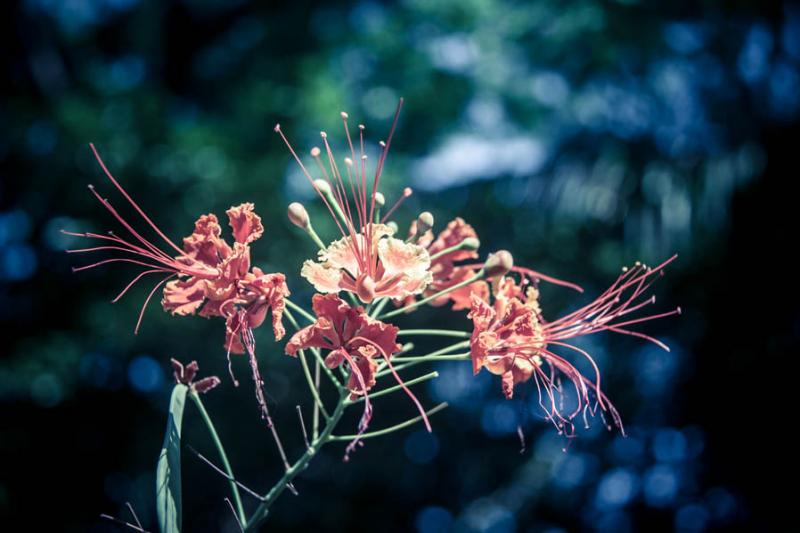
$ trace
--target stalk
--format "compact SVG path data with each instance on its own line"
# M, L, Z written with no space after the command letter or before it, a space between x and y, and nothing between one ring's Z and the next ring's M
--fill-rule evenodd
M242 524L246 524L246 516L238 488L234 475L225 450L217 433L214 425L197 392L190 388L189 396L196 406L207 428L220 457L231 488L234 502L239 520Z

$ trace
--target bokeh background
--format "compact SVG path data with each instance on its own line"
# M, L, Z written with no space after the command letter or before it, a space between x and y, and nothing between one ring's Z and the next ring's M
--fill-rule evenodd
M588 300L634 260L656 263L677 251L681 257L656 288L661 307L683 306L683 316L643 327L671 345L670 353L634 339L598 335L581 343L598 357L607 390L627 422L627 439L595 423L569 444L539 417L534 390L505 402L496 377L472 376L467 364L441 363L441 378L418 391L426 403L448 400L453 407L435 416L433 436L416 427L382 440L372 440L343 465L341 447L326 448L296 484L301 496L283 495L268 522L269 530L467 532L781 530L792 477L792 369L800 326L793 254L797 244L794 185L800 108L800 9L787 3L731 2L424 0L273 4L237 1L28 0L3 3L0 120L0 522L5 531L116 531L99 513L126 517L123 504L130 501L148 528L154 528L154 465L160 447L171 380L168 357L199 360L202 374L218 374L225 384L205 398L242 481L262 493L278 478L279 465L271 439L258 418L244 360L234 362L244 386L234 389L226 375L221 322L168 317L153 302L136 337L132 327L149 288L143 284L114 306L108 302L133 275L123 266L71 274L77 258L61 251L77 244L58 230L108 230L116 226L85 188L89 182L122 206L93 160L87 144L94 141L116 175L169 236L187 235L196 216L253 200L268 230L253 248L255 262L267 271L286 271L296 300L307 301L310 287L296 275L301 260L313 255L313 247L284 217L289 201L306 201L322 234L335 235L271 127L278 121L303 151L317 142L319 129L339 133L339 111L346 110L377 139L386 133L398 96L407 100L386 170L383 190L391 200L406 185L417 191L396 216L404 227L422 208L433 211L440 225L459 213L477 228L486 251L508 247L520 262L585 286L586 295L543 285L544 314L553 317ZM310 406L299 369L264 329L256 334L267 388L285 443L296 455L302 446L294 405ZM224 501L225 481L185 451L185 519L187 531L236 531ZM414 416L410 402L400 397L380 402L373 428ZM406 325L466 327L466 319L423 311L404 319ZM204 428L190 406L184 436L197 449L214 456ZM522 453L516 427L524 429L526 449Z

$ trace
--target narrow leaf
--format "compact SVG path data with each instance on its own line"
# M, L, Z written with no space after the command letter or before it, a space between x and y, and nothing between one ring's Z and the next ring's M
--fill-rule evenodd
M167 425L164 440L157 464L156 481L157 512L160 531L164 533L179 533L181 528L181 449L180 445L183 414L188 387L182 384L176 384L171 395Z

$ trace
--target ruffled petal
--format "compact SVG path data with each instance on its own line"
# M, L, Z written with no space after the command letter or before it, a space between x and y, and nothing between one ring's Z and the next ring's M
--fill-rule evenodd
M350 273L351 276L355 278L359 272L359 263L356 254L356 248L351 237L345 237L331 243L327 248L319 252L319 261L327 268L339 270L342 269ZM359 250L363 249L363 239L359 239Z
M195 223L194 230L190 236L183 239L183 247L187 257L177 259L179 261L190 264L194 261L200 262L210 267L214 267L230 255L232 249L221 237L221 228L215 214L208 214L200 216Z
M473 228L459 217L449 222L447 226L427 248L431 256L435 254L460 243L467 238L477 238L477 234ZM444 255L436 259L435 262L447 262L451 263L468 259L475 259L479 257L477 251L473 250L457 250Z
M342 272L337 268L328 267L310 260L306 260L301 270L301 276L307 279L314 287L318 291L322 293L335 293L339 292L342 278Z
M185 280L176 280L168 282L163 289L163 296L161 303L164 310L169 312L173 315L185 316L194 314L202 307L206 297L206 281L192 277Z
M370 317L365 313L360 313L358 326L352 338L350 346L355 347L369 346L373 347L378 347L381 353L377 355L389 357L401 349L401 346L395 340L400 329L395 326Z
M285 306L285 299L290 293L286 284L284 275L280 273L266 274L256 267L252 274L248 274L244 281L240 283L245 303L248 325L252 328L259 327L265 319L267 310L271 308L273 330L276 340L280 340L285 335L285 330L282 324L282 317Z
M229 223L233 231L234 238L237 243L248 244L256 240L262 236L264 231L260 216L254 213L254 203L244 203L237 206L231 207L226 213L229 218Z

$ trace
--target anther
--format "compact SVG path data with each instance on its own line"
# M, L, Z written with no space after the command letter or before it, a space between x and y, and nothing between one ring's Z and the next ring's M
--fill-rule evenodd
M321 152L320 148L316 147L313 147L310 151L310 155L315 158L319 157Z

